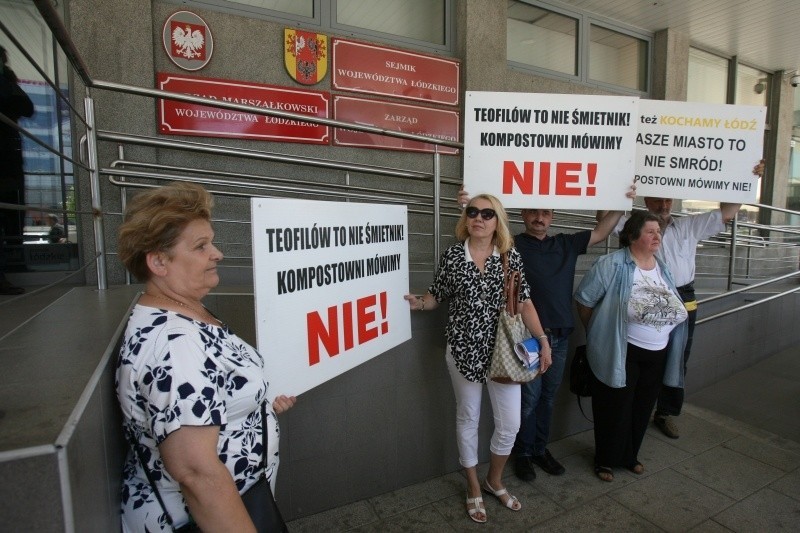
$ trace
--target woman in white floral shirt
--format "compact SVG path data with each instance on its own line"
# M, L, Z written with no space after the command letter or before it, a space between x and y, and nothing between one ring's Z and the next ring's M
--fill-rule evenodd
M123 531L171 531L193 521L203 530L256 531L240 496L265 475L273 487L278 465L278 425L275 416L294 405L295 397L271 397L263 374L264 358L205 308L200 300L219 283L216 266L223 254L212 244L214 234L210 223L211 197L202 187L190 184L175 184L138 194L130 203L119 231L119 257L129 271L145 284L145 289L131 315L121 346L116 379L117 393L122 408L125 432L139 454L130 452L125 465L121 503ZM142 466L144 461L164 505L159 501ZM268 450L262 450L262 423L268 435ZM266 420L262 420L261 404L265 402Z

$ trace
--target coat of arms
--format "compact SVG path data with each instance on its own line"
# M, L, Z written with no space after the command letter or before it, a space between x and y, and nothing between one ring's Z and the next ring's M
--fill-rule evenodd
M290 76L299 83L306 85L314 85L323 79L327 72L327 36L300 30L285 28L285 65Z
M210 61L213 50L213 39L210 29L203 19L194 13L187 11L178 11L170 16L165 22L162 33L164 47L170 60L182 69L193 71L201 69Z
M183 57L187 59L192 59L205 60L205 27L177 21L172 21L171 42L171 52L174 57Z

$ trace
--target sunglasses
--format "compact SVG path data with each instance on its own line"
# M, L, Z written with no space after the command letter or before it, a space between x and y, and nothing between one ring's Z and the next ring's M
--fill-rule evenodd
M479 214L483 220L490 220L496 216L496 211L490 208L479 209L476 207L467 207L466 210L466 216L469 218L476 218Z

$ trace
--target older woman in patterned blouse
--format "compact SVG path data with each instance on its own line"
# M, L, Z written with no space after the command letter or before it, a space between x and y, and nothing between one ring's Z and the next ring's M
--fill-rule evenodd
M123 531L171 531L168 515L177 529L193 520L203 530L256 531L240 496L265 475L273 486L278 465L278 426L275 416L293 406L295 397L271 397L263 374L264 358L204 307L200 300L220 282L216 266L223 256L212 242L214 235L210 222L211 197L202 187L190 184L175 184L138 194L129 204L119 233L119 257L129 271L146 286L130 317L120 352L116 380L117 392L123 413L125 431L140 455L129 453L123 473L122 508ZM262 424L268 434L269 450L262 450ZM145 463L158 491L156 494L141 463ZM261 404L266 402L266 420L262 420Z
M406 295L412 310L421 311L435 309L443 300L449 300L449 318L446 330L447 347L445 355L456 399L457 439L460 461L465 470L468 483L466 502L468 515L475 522L486 522L487 518L480 488L497 497L501 504L514 511L521 510L521 503L503 487L502 474L520 425L521 390L519 384L503 384L486 379L491 359L500 309L503 303L504 276L501 255L508 254L509 268L522 274L520 296L523 321L532 334L543 339L540 357L541 371L545 372L551 363L550 349L530 297L530 288L524 279L522 260L514 248L506 213L498 199L490 195L483 194L471 199L456 225L456 237L460 241L443 252L433 283L424 296ZM483 383L486 383L493 410L495 427L490 446L491 455L488 475L481 485L478 479L476 467L478 462L478 429Z

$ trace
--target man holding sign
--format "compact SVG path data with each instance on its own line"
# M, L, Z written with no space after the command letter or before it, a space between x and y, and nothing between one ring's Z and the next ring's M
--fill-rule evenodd
M685 376L686 366L691 348L696 319L697 309L694 285L696 248L699 241L725 230L727 223L731 221L738 211L741 204L721 203L719 209L707 213L673 219L671 212L673 200L669 198L645 197L644 201L648 211L659 217L662 234L662 244L657 254L671 270L679 293L688 312L688 334L684 354L683 370ZM684 397L684 389L664 385L658 399L653 423L668 437L676 440L679 436L679 430L672 418L680 414ZM617 232L627 218L618 223Z
M755 106L666 101L642 99L639 103L639 118L637 126L635 182L644 196L647 209L660 218L663 238L658 255L670 269L689 313L688 324L688 339L684 354L684 371L691 347L697 307L694 295L695 255L697 242L724 230L726 223L734 218L742 202L755 201L758 183L748 172L749 165L762 155L766 110L765 106ZM670 438L679 438L679 432L672 418L680 414L683 401L683 390L664 387L657 403L654 421L661 431ZM720 208L709 213L678 218L671 217L672 198L721 201ZM760 163L752 172L759 177L764 171Z
M697 305L694 286L696 249L698 242L725 230L726 226L736 215L741 205L737 203L720 203L719 209L706 213L677 218L671 216L673 198L644 197L644 203L649 212L659 217L662 234L662 244L656 255L665 262L672 272L679 294L683 300L688 313L688 334L684 354L683 368L684 376L692 344L697 312ZM669 438L676 439L680 436L678 428L673 418L680 415L684 398L684 388L663 386L657 402L654 418L655 425ZM764 167L762 161L752 169L755 176L762 176ZM617 234L628 218L623 216L619 221L613 233ZM598 220L604 220L608 213L598 212Z

